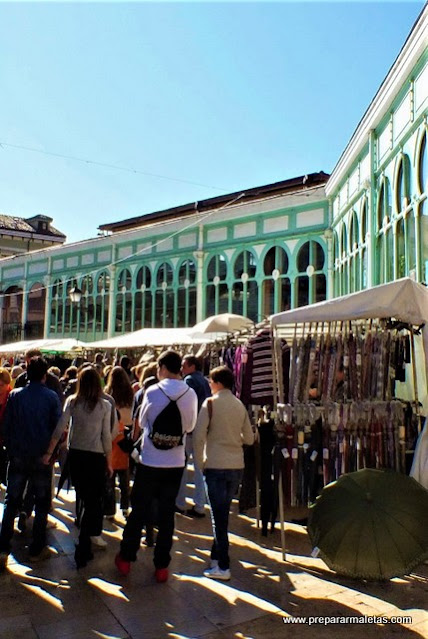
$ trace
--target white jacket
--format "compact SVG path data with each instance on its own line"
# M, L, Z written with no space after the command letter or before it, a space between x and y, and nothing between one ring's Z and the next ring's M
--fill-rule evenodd
M186 434L193 430L196 422L197 414L197 397L195 392L182 380L168 378L148 388L144 397L140 413L140 426L143 431L143 437L140 455L140 462L146 466L168 468L185 466L185 444ZM168 405L169 398L176 399L182 395L177 404L181 414L183 435L183 444L168 450L161 450L156 448L149 437L152 425L158 414ZM160 384L162 391L158 388Z

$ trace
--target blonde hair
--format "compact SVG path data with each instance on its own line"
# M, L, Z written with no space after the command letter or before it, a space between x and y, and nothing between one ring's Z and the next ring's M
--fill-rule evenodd
M9 372L6 368L2 367L0 367L0 381L6 384L10 385L11 381L11 376Z

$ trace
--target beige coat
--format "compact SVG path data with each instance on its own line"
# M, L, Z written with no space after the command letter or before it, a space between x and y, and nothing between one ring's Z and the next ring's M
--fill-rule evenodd
M196 464L202 469L240 469L244 468L243 444L251 445L254 441L254 435L247 411L241 401L234 396L230 390L222 389L211 398L205 400L201 408L193 434L193 447ZM208 407L208 401L212 401L212 417L210 422Z

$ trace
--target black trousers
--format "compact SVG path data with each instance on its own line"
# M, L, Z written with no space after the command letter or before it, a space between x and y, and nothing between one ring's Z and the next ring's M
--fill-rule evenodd
M71 449L69 450L70 460L70 469L72 482L82 503L83 511L81 518L80 526L79 545L83 551L88 552L91 546L90 537L100 535L102 531L103 513L103 500L106 470L106 462L104 454L100 453Z
M134 562L140 545L142 530L147 523L151 523L153 502L156 498L158 505L158 533L154 553L154 563L156 568L165 568L169 565L171 558L170 552L172 547L175 521L175 502L179 489L183 472L183 467L177 468L157 468L138 464L131 496L131 503L132 509L124 529L120 552L123 559Z

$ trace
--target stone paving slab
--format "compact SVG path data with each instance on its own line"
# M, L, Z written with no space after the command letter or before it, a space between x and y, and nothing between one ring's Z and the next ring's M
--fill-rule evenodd
M73 558L77 530L74 525L73 494L62 491L50 518L57 526L49 530L49 542L52 552L50 560L32 564L28 561L28 547L31 537L31 523L25 535L16 532L7 572L0 576L0 639L164 639L280 639L285 638L302 639L332 637L340 639L395 638L411 639L428 638L428 565L420 565L412 575L384 583L370 583L339 577L320 560L310 557L311 548L305 528L296 524L286 525L286 563L282 559L279 529L262 538L251 515L231 514L231 533L232 581L220 583L204 578L202 574L208 562L211 544L211 525L208 517L199 520L176 515L176 533L168 584L156 584L154 579L153 550L143 545L128 577L119 576L113 562L125 523L120 514L116 521L105 521L103 536L108 542L107 551L95 553L95 559L84 569L76 570ZM333 624L283 623L283 617L352 617L361 616L412 616L412 624Z

